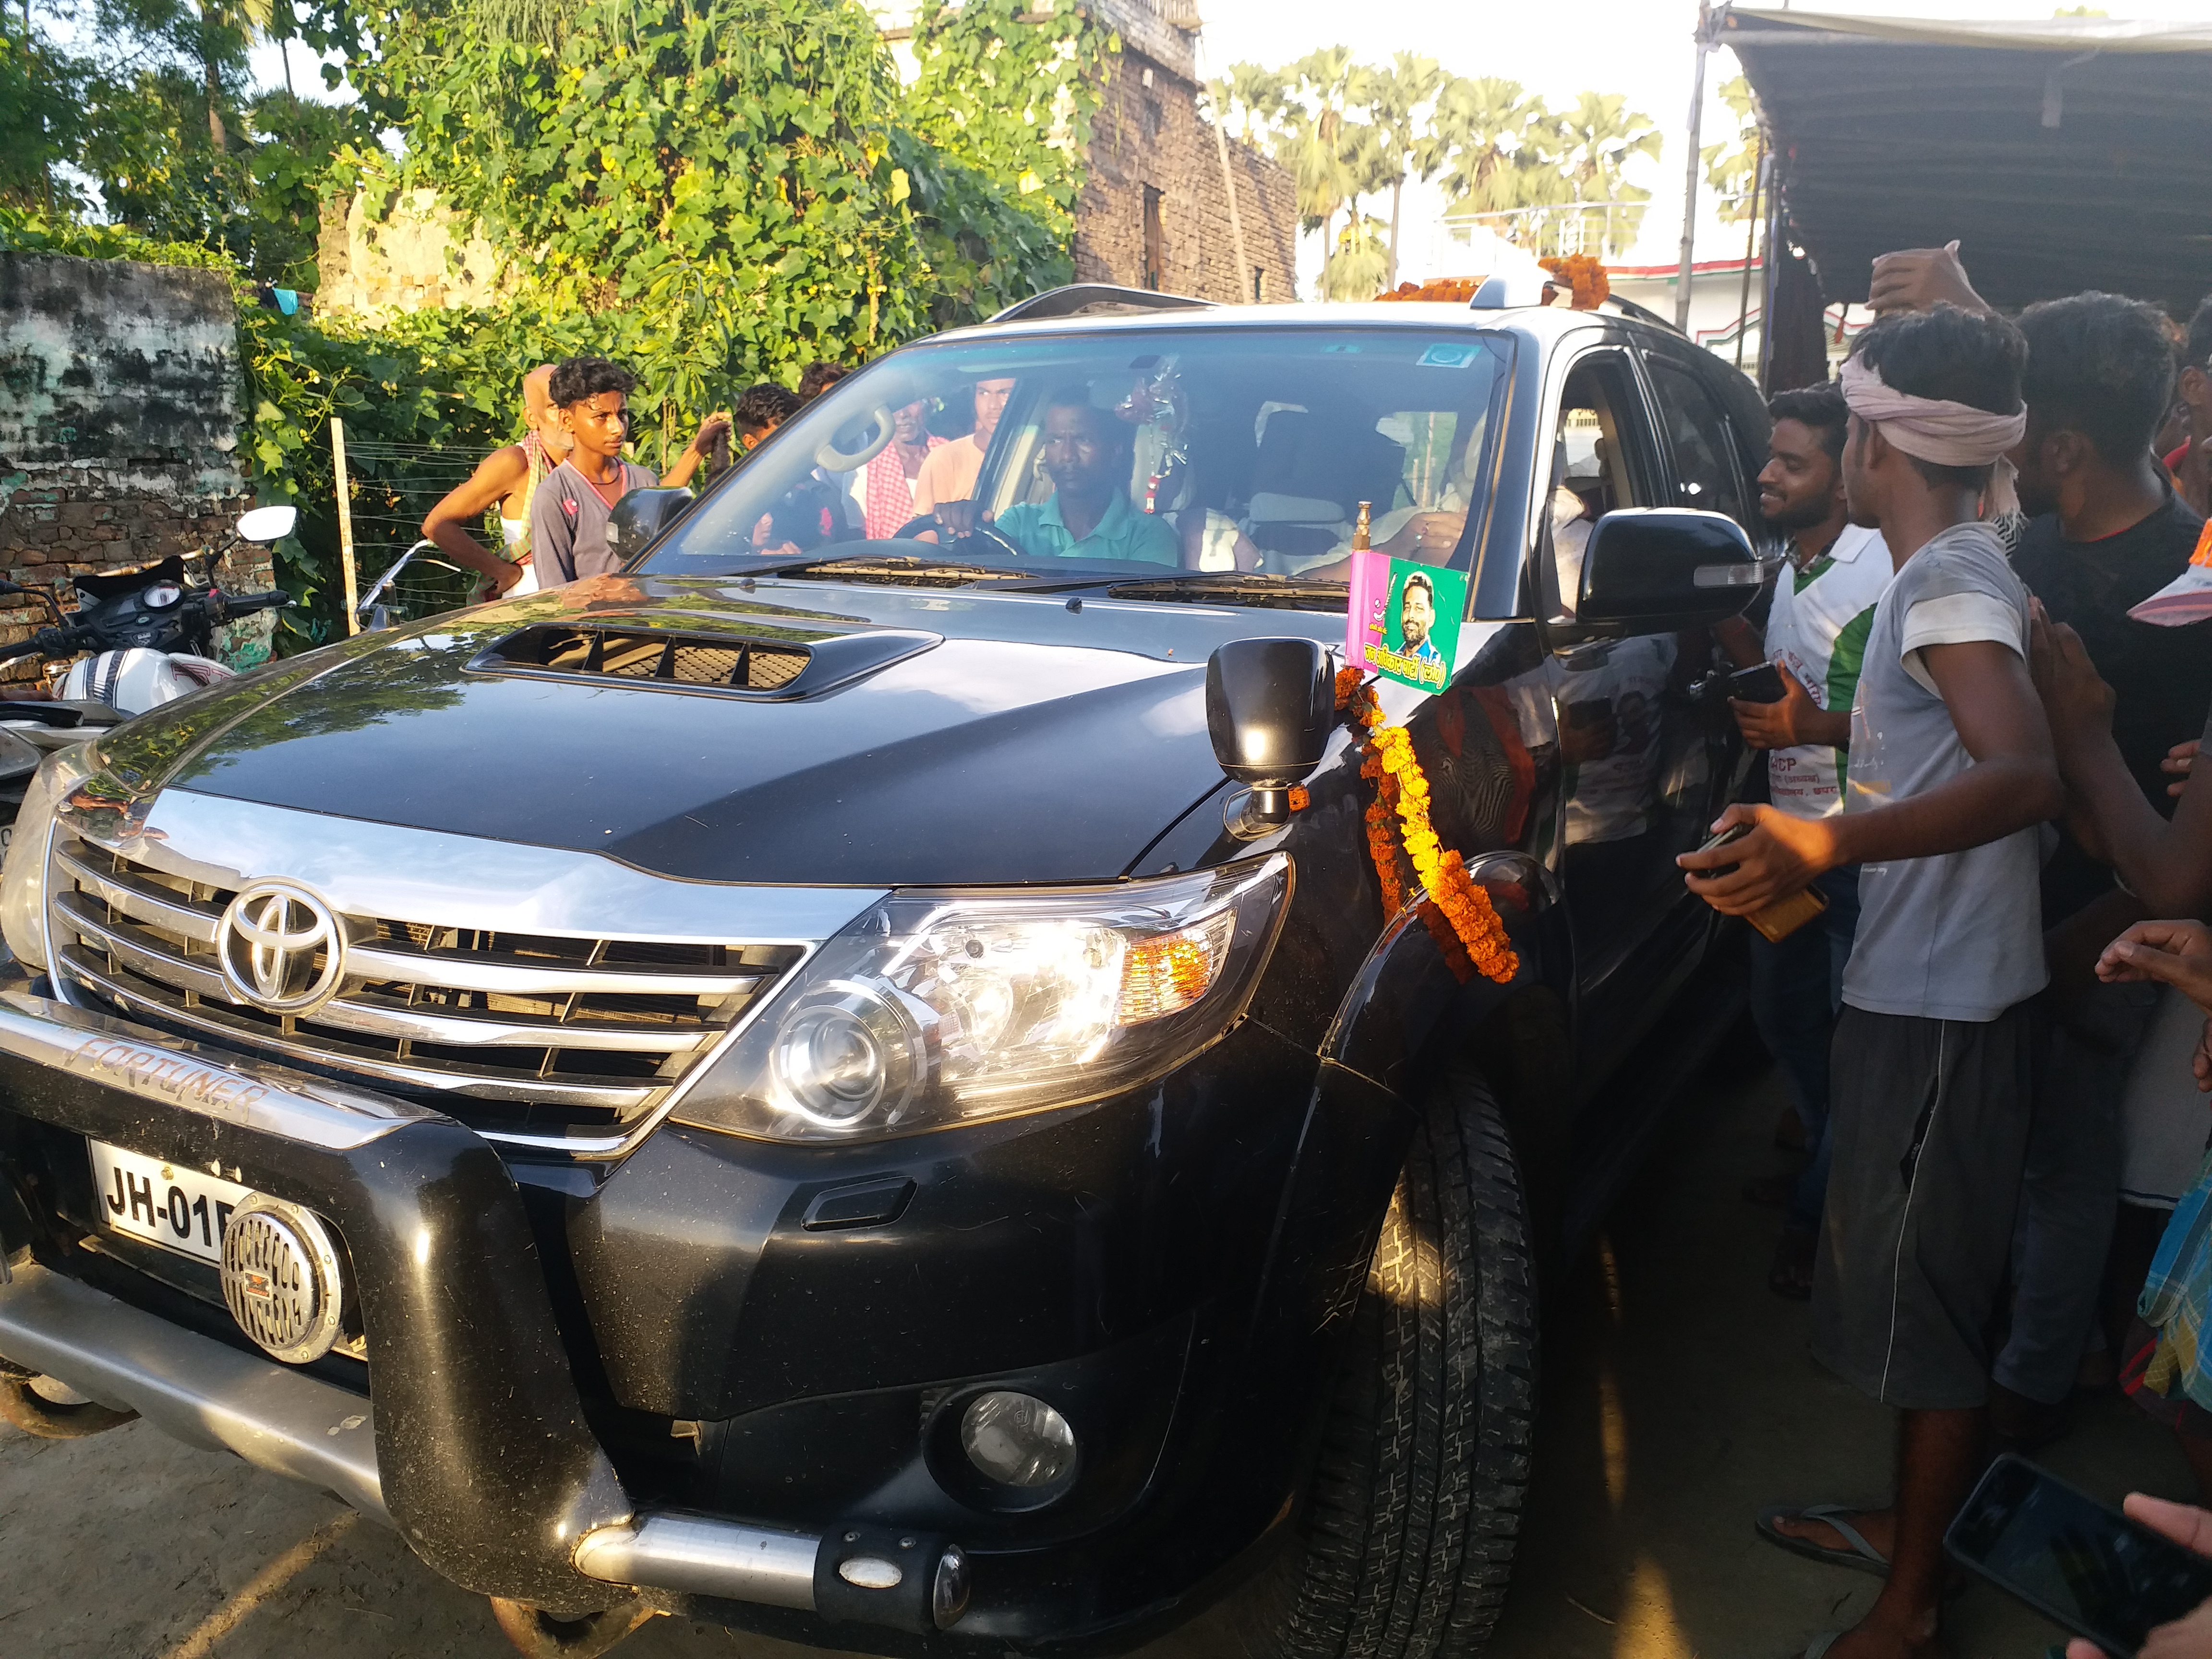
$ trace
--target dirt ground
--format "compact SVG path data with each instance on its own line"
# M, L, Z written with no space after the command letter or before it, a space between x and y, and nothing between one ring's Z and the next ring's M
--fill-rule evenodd
M1887 1490L1888 1415L1824 1374L1804 1352L1805 1310L1771 1297L1763 1282L1775 1219L1737 1196L1744 1180L1769 1168L1781 1091L1770 1073L1746 1085L1702 1086L1584 1259L1547 1291L1547 1342L1538 1481L1510 1604L1491 1659L1788 1659L1815 1632L1852 1621L1872 1599L1876 1580L1786 1556L1754 1539L1750 1517L1765 1502L1878 1499ZM0 1424L0 1654L24 1659L494 1659L510 1653L482 1601L454 1589L413 1560L391 1534L323 1497L134 1424L83 1443L38 1442ZM2072 1436L2045 1455L2051 1467L2094 1492L2115 1498L2132 1487L2186 1497L2187 1474L2170 1444L2113 1397L2091 1402ZM1955 1604L1949 1629L1956 1659L2034 1659L2055 1637L2051 1628L1991 1591L1977 1587ZM618 1649L622 1659L796 1659L798 1649L661 1619ZM1226 1648L1204 1620L1157 1646L1145 1659L1200 1659Z

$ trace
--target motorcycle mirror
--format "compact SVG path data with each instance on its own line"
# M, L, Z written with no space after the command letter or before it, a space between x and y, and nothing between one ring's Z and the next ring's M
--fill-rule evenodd
M272 506L252 509L241 515L237 522L235 533L240 539L250 544L272 544L292 533L298 517L297 508L289 506Z

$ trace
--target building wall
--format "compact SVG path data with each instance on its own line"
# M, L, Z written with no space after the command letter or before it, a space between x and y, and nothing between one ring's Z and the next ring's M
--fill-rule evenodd
M478 229L462 239L456 235L458 216L438 204L435 191L420 187L398 193L380 218L370 217L365 193L357 192L343 205L326 204L319 232L317 308L321 313L374 316L404 311L489 306L514 286L496 251Z
M1251 300L1254 295L1241 287L1215 131L1200 112L1195 84L1131 47L1125 39L1124 51L1110 60L1100 106L1093 119L1087 179L1076 208L1075 273L1077 280L1145 287L1226 302ZM1294 300L1297 225L1295 184L1285 168L1233 138L1228 147L1248 264L1261 274L1261 298L1273 302ZM1146 187L1158 191L1164 258L1157 284L1146 283L1145 206Z
M70 577L144 562L204 546L252 503L236 459L240 383L235 312L227 282L219 273L35 253L0 252L0 574L18 583L51 586L70 605ZM266 550L240 549L225 564L226 585L247 591L274 586ZM265 659L271 616L241 623L227 658L244 663ZM21 641L46 619L43 608L0 609L0 650ZM27 659L0 672L7 680L33 678L39 665Z

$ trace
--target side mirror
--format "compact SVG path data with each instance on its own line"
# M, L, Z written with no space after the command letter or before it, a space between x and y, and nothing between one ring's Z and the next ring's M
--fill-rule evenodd
M611 512L605 536L610 550L623 560L634 556L665 532L696 501L689 489L679 488L647 488L627 492Z
M1584 555L1576 622L1599 632L1643 632L1705 625L1741 612L1764 582L1766 570L1737 522L1721 514L1680 508L1623 508L1607 514L1593 526Z
M292 533L298 517L297 509L290 506L270 506L250 510L240 516L234 529L238 538L248 544L264 545L272 544Z
M1287 791L1310 775L1323 760L1334 717L1334 684L1326 653L1318 642L1306 638L1256 638L1229 641L1214 650L1207 664L1206 696L1208 730L1217 759L1228 777L1248 787L1250 794L1232 805L1231 831L1249 839L1269 832L1288 820Z

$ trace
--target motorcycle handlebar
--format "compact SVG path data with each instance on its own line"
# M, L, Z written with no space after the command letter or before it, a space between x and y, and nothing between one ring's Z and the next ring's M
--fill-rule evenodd
M40 629L27 641L0 653L0 663L10 662L25 656L38 654L54 656L73 654L81 648L90 630L74 627Z
M234 617L270 609L287 607L293 603L292 597L283 590L260 592L226 595L223 603L227 614Z

